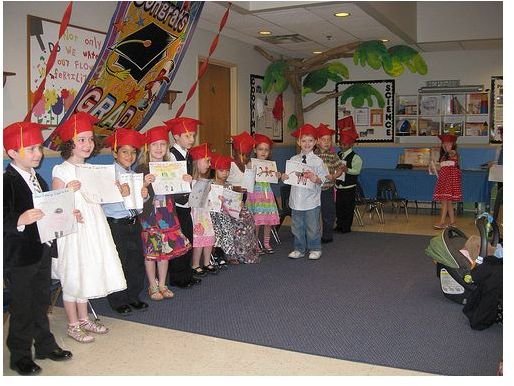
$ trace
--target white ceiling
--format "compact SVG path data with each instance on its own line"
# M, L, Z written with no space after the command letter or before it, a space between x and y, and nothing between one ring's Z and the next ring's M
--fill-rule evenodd
M458 50L480 50L497 49L502 47L503 38L491 38L491 34L485 33L482 39L473 35L473 40L452 39L450 30L443 41L428 41L418 42L416 38L416 21L420 21L419 11L416 15L416 2L405 2L403 7L400 2L338 2L316 1L290 2L286 1L244 2L235 1L232 5L228 21L221 34L287 57L311 57L314 51L323 51L349 43L360 41L390 39L384 44L388 47L399 44L405 44L423 52ZM226 9L227 2L206 1L197 27L218 33L220 21ZM307 40L305 42L274 44L260 40L258 32L262 30L272 31L273 37L298 34ZM351 12L351 17L335 18L334 13L340 11ZM501 32L501 13L497 12L499 19ZM410 26L401 20L411 21ZM395 24L393 20L401 21Z

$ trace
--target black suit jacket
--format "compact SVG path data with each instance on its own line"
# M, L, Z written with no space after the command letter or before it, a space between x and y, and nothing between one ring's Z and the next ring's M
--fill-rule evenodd
M17 229L17 223L20 216L24 211L34 208L31 190L21 175L10 165L8 165L3 176L3 187L4 191L3 202L3 239L4 269L11 267L18 267L30 265L39 262L43 255L43 249L46 245L41 243L36 223L26 225L24 231L20 232ZM49 191L48 186L41 176L36 173L36 176L43 191ZM56 256L54 249L52 255ZM54 248L56 243L52 243Z

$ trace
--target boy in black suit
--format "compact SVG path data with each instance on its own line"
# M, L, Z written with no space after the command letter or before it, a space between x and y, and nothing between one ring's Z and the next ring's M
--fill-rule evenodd
M51 258L56 255L55 243L41 243L36 223L44 216L43 211L34 208L32 193L48 191L47 183L33 170L40 164L43 155L42 148L43 138L41 133L42 125L29 122L13 123L4 129L3 137L5 150L12 161L6 168L3 178L4 193L3 204L3 238L4 272L11 295L9 332L6 343L11 355L10 360L10 367L21 375L35 375L41 372L41 368L32 359L31 347L34 340L35 358L59 361L71 359L73 353L61 349L57 344L53 335L50 331L47 313L50 300L51 270Z

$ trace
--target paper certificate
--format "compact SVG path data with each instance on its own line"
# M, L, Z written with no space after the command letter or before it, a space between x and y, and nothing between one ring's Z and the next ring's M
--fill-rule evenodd
M211 180L205 179L200 179L196 181L193 181L192 188L188 201L190 207L195 208L208 208L208 200L210 189L211 184Z
M165 162L149 162L149 172L155 176L155 181L151 184L156 195L187 193L191 192L191 188L189 183L183 180L183 176L187 173L186 161L169 161Z
M312 168L307 165L303 163L289 160L286 160L286 168L285 172L288 176L288 178L284 180L284 183L289 185L296 186L309 189L315 189L315 184L307 178L305 177L304 173L308 171L312 172Z
M251 160L252 169L253 167L256 171L255 182L261 182L278 183L277 170L276 161L264 160L253 158Z
M221 212L221 200L223 196L223 192L224 188L222 185L212 184L211 183L210 190L208 197L208 205L209 211L214 212Z
M225 211L227 211L230 216L237 219L239 216L241 210L243 194L226 188L223 188L223 200L222 205Z
M77 224L76 219L73 213L74 207L74 193L72 189L61 189L52 191L33 194L34 207L43 211L44 216L41 220L37 221L37 225L40 237L42 243L77 232Z
M251 168L249 169L245 169L244 176L243 174L242 188L246 189L248 192L253 193L255 184L256 172L255 168Z
M78 164L80 165L75 165L76 169L76 175L81 184L80 192L88 202L103 204L118 202L122 202L123 198L115 182L115 164L106 165Z
M130 191L130 195L122 198L126 209L143 209L143 200L141 192L143 185L143 173L124 173L119 175L119 184L128 184Z
M488 180L490 181L497 182L503 182L503 165L499 165L495 164L490 167L489 172Z

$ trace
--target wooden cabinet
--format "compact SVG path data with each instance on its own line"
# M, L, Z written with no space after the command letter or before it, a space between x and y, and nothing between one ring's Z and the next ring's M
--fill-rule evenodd
M395 125L395 135L399 137L412 136L422 137L435 136L445 133L451 133L459 136L470 137L489 137L489 92L453 92L451 93L427 93L412 95L398 95L396 104Z

